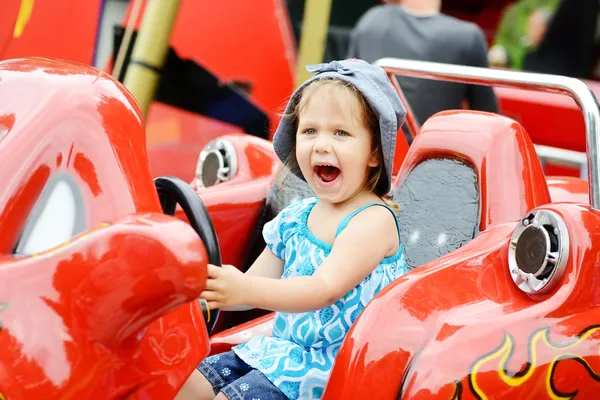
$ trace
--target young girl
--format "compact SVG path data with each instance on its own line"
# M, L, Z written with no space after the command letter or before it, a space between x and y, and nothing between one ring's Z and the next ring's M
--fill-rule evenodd
M245 275L233 266L209 267L209 278L202 296L211 308L235 310L254 307L276 311L272 337L256 337L226 353L208 357L191 376L177 397L181 399L262 399L321 399L337 353L348 331L362 310L376 294L406 270L393 204L383 198L390 190L396 133L404 121L405 109L384 70L360 60L345 60L307 67L315 75L298 88L292 96L273 140L275 151L291 172L306 180L317 196L290 205L264 227L263 235L267 246Z

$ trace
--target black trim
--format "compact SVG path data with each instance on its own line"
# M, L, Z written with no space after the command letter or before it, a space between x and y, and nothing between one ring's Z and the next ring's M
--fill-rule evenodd
M462 383L461 381L455 380L455 384L456 386L455 391L451 399L452 400L458 400L462 399L463 388Z
M133 60L133 48L137 38L137 31L133 31L129 46L126 50L122 68L117 79L123 83L129 63L135 63L159 74L159 80L153 100L216 120L225 122L239 127L246 133L268 140L271 122L267 113L251 98L254 82L224 81L192 59L182 59L172 47L168 48L163 67L159 69L140 60ZM114 29L113 44L113 64L116 59L126 29L117 25Z
M166 215L174 215L176 210L177 204L182 208L190 224L199 236L204 244L208 257L209 263L218 266L222 266L222 261L218 239L208 212L201 199L191 186L180 178L168 176L154 178L154 180L163 211ZM206 322L208 332L211 332L215 325L219 315L219 310L215 309L211 311L211 319ZM203 314L206 320L208 314L206 311L202 301L199 302L203 310Z
M162 73L162 70L159 68L142 61L133 59L131 59L129 63L131 64L135 64L143 67L159 75Z

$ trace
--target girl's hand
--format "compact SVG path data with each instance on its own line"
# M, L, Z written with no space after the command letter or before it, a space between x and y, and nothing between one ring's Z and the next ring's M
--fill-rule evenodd
M232 265L224 265L220 267L208 264L208 278L205 289L200 296L206 300L210 309L214 309L218 308L223 309L244 305L246 291L248 288L248 277Z

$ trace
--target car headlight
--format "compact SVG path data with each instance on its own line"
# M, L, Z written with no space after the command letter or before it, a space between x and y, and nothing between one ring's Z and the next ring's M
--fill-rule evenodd
M224 139L215 139L207 144L200 153L196 168L195 177L195 184L197 188L209 187L220 183L228 181L236 175L237 171L237 158L235 149L231 143Z
M509 250L508 262L512 279L523 292L532 295L547 292L560 280L569 257L569 235L565 223L557 213L547 210L534 210L521 220L512 235Z

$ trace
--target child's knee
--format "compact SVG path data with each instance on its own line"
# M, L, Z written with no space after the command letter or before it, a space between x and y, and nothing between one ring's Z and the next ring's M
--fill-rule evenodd
M212 400L216 396L212 385L204 375L195 369L180 390L174 400Z

